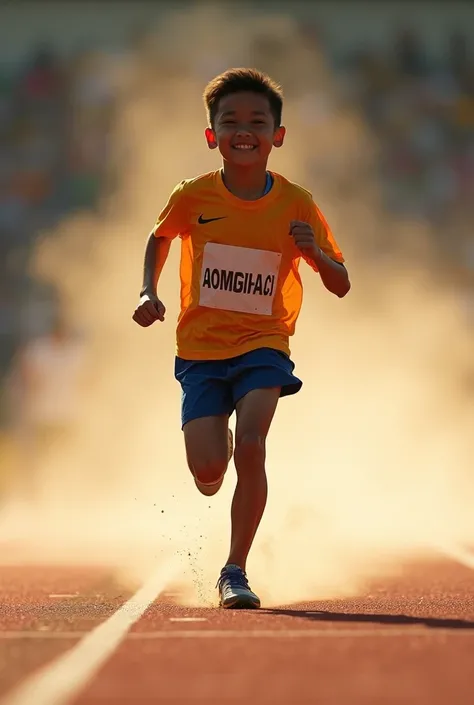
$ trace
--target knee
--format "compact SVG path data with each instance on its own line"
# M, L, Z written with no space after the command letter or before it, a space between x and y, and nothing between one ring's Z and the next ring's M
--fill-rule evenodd
M265 438L257 433L252 432L248 432L238 436L237 435L234 456L237 472L246 468L251 467L253 472L258 467L263 468L265 459Z
M225 473L227 468L227 460L216 458L214 459L200 460L189 463L191 471L197 481L198 481L200 485L217 485Z

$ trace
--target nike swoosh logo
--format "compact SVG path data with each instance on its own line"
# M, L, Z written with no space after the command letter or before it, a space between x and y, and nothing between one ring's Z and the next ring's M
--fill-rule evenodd
M204 224L223 219L225 219L227 216L218 217L205 219L202 214L201 214L198 219L198 223L200 224Z

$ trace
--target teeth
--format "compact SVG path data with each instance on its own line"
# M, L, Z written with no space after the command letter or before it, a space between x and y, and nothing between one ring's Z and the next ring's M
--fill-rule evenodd
M238 149L247 149L247 150L255 148L254 147L254 145L242 144L238 144L240 145L235 145L235 148Z

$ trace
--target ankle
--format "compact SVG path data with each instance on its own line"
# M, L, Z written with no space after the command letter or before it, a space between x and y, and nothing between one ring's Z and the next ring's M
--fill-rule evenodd
M239 557L235 558L231 555L228 560L226 562L224 566L224 569L228 567L229 566L236 566L245 573L246 571L246 561L238 558Z

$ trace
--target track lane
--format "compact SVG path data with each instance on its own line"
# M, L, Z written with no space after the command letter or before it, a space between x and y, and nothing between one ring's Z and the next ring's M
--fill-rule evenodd
M211 705L225 703L306 705L310 703L365 705L401 705L409 701L422 705L473 705L474 688L470 674L474 660L474 572L454 563L408 565L403 575L372 585L365 595L357 598L301 604L253 612L238 612L179 607L170 596L163 596L148 607L108 660L71 701L71 705L94 705L106 702L122 705L150 702L171 705L201 702ZM1 692L5 692L40 665L50 664L117 611L128 598L106 573L93 569L14 567L3 569L0 600L10 606L0 622Z
M96 567L13 565L0 565L0 696L4 695L24 678L57 658L75 645L81 639L81 633L87 633L115 613L128 597L128 593L118 586L109 570ZM79 633L75 636L58 639L50 636L59 633L68 633L72 631ZM15 635L15 638L2 638L3 634ZM35 635L34 640L29 636L22 637L22 633Z

